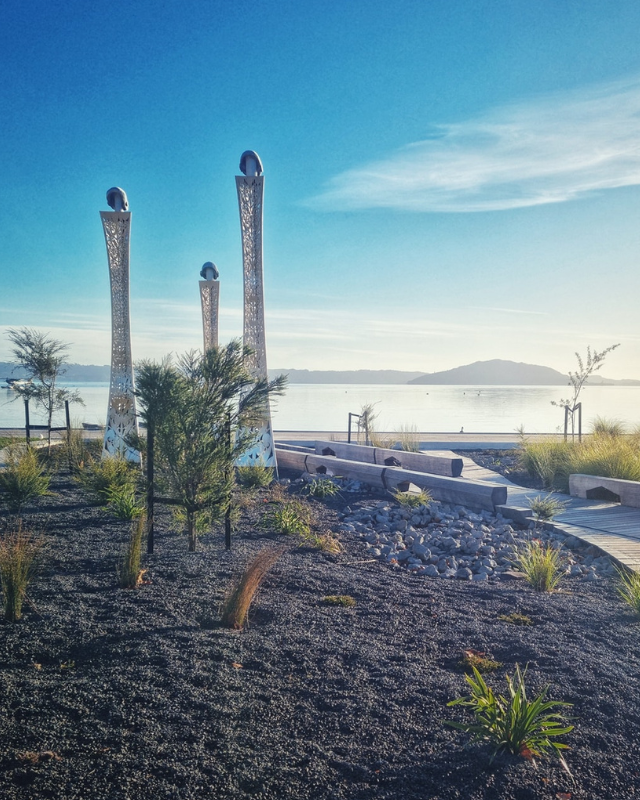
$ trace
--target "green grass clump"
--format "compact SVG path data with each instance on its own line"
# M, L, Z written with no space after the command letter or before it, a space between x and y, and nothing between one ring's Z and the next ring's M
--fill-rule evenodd
M352 596L348 595L328 595L323 598L323 603L334 606L338 606L348 608L354 607L356 604L356 600Z
M593 434L598 435L602 435L614 437L618 437L624 435L626 431L624 423L622 421L615 419L610 419L600 416L596 416L591 423L591 429Z
M260 464L250 465L237 467L236 473L238 482L243 488L252 489L267 488L273 482L274 476L274 469Z
M143 515L144 509L136 499L135 490L133 486L125 484L120 486L113 486L106 489L105 493L108 500L107 507L117 518L124 520L133 520Z
M631 607L636 614L640 615L640 573L634 571L618 569L618 582L616 588L618 593L625 603Z
M23 602L26 596L26 590L35 573L37 558L44 545L44 540L42 536L27 532L20 527L14 532L6 534L0 539L0 579L2 584L3 596L4 619L9 622L15 622L21 618Z
M408 492L394 491L394 500L399 503L402 507L413 509L428 505L433 499L432 495L428 491L423 489L419 492Z
M129 539L123 552L122 557L117 567L117 572L119 587L125 589L132 589L137 587L142 581L145 570L141 569L142 542L144 537L145 527L145 516L139 516L135 523L131 527L131 531Z
M260 585L268 573L282 555L283 551L278 548L265 548L256 555L246 568L224 602L221 614L221 622L224 627L240 630L244 628L247 621L250 606Z
M6 466L0 473L0 492L11 513L19 514L26 503L30 501L49 494L50 479L39 459L37 453L33 448L20 445L14 445L7 448L6 461Z
M398 440L401 450L408 452L420 453L420 444L416 425L401 425L398 431Z
M314 478L306 485L306 490L309 495L318 498L322 498L337 496L340 492L339 486L330 478L323 477Z
M277 533L288 535L296 535L304 537L308 536L311 532L311 522L312 516L310 508L306 504L294 499L290 499L280 503L268 513L265 519L266 525Z
M514 563L517 569L524 573L527 581L536 591L547 592L553 591L559 582L565 571L564 558L561 551L548 544L544 544L538 540L533 540L520 547L517 551Z
M530 700L527 696L525 684L526 669L522 672L517 664L514 679L506 675L507 687L506 696L498 695L486 684L477 668L472 666L473 676L466 674L465 678L471 688L471 694L448 703L449 707L462 706L470 709L475 717L472 723L445 722L450 726L473 735L473 741L487 742L493 746L492 760L499 753L505 751L531 759L551 754L557 756L564 768L569 771L561 752L569 747L555 739L574 730L555 709L572 705L559 701L545 700L549 687L545 687L539 695Z
M498 619L505 622L519 626L530 626L534 624L532 619L528 616L517 612L513 612L507 615L499 615Z
M568 505L568 501L562 501L550 494L545 496L539 495L534 498L528 498L528 503L530 508L534 514L536 526L540 526L545 522L551 521L556 516L564 511Z
M108 457L98 460L91 460L85 463L82 468L77 471L76 478L83 488L99 503L109 503L109 492L120 487L135 487L140 471L122 457Z
M559 489L563 491L568 491L568 482L571 469L570 464L571 454L578 444L568 441L545 441L531 442L524 439L520 444L518 456L520 466L532 476L539 478L546 489Z

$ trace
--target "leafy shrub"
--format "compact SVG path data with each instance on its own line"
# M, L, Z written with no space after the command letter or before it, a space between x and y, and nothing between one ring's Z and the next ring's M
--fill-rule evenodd
M238 630L243 629L247 621L248 612L257 590L265 577L282 555L283 551L278 548L264 548L253 558L228 596L223 605L221 615L222 626Z
M411 509L417 508L425 506L431 502L433 498L429 491L424 489L419 492L402 492L398 491L394 492L394 500L404 507Z
M108 509L118 518L124 520L133 520L142 515L145 509L138 502L135 495L135 490L133 486L125 484L108 487L105 492L108 502Z
M340 488L331 478L323 477L313 478L306 486L306 490L309 495L318 498L323 498L335 496L340 493Z
M629 605L636 614L640 615L640 573L634 571L618 569L618 582L616 588L618 593L625 603Z
M129 539L120 561L117 567L117 575L120 588L127 589L132 589L137 587L141 583L145 570L140 569L141 561L142 545L145 529L145 516L139 516L135 523L131 527L131 531Z
M274 476L274 469L260 464L247 466L239 466L236 471L238 483L243 487L248 489L261 488L266 488L273 482Z
M483 741L493 745L492 761L498 752L505 751L531 759L552 754L558 757L564 768L568 769L561 752L567 745L556 741L556 737L562 736L573 730L573 725L566 725L564 719L555 709L572 705L566 702L545 700L549 687L545 687L539 695L530 701L527 696L525 684L526 670L522 672L517 664L514 679L507 675L507 696L497 695L486 684L477 668L472 666L474 676L466 675L465 678L471 688L471 695L448 702L448 706L461 706L470 708L475 718L473 723L445 722L450 726L473 735L473 741Z
M323 602L328 605L339 606L349 608L356 606L356 600L352 596L348 595L328 595L323 598Z
M30 533L19 527L17 531L4 535L0 540L0 578L2 583L3 595L4 618L9 622L15 622L21 618L23 601L26 595L26 589L34 574L36 565L36 560L44 545L44 540L41 536Z
M516 553L515 564L516 568L525 574L527 582L537 591L551 592L557 585L565 571L564 566L564 558L561 551L548 544L544 544L538 540L532 540L519 548Z
M48 494L50 479L33 448L14 445L6 449L6 466L0 473L0 490L9 509L12 513L19 514L23 506L29 501Z
M99 503L107 503L109 499L109 491L123 487L135 487L139 471L122 457L110 457L99 460L92 460L85 464L83 468L78 471L76 478L83 488Z

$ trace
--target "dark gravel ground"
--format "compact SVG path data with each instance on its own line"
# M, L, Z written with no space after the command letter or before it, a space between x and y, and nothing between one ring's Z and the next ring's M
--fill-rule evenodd
M56 497L28 517L44 528L49 545L22 621L0 625L0 797L5 798L263 798L485 800L640 797L640 769L636 750L640 736L640 624L617 599L611 582L564 582L565 590L544 597L518 581L492 585L422 578L366 559L361 543L349 534L341 534L345 552L335 556L292 543L259 592L248 629L240 634L218 627L218 607L233 577L262 546L285 540L263 531L257 523L264 510L264 492L244 515L230 552L225 552L220 531L202 537L199 553L188 554L185 536L169 532L168 517L160 515L155 555L144 558L150 583L130 592L116 588L115 565L127 528L100 509L87 505L75 485L63 476L55 482ZM489 762L489 751L442 724L443 719L465 719L465 712L445 705L467 691L459 660L464 648L480 649L505 665L487 681L499 689L516 664L529 664L528 681L536 690L549 683L551 697L572 702L575 731L567 737L571 780L554 761L534 765L516 757ZM320 530L336 526L338 508L371 500L363 495L314 504ZM321 599L328 594L350 594L358 601L354 609L326 606ZM497 618L514 610L531 616L533 627L516 627Z

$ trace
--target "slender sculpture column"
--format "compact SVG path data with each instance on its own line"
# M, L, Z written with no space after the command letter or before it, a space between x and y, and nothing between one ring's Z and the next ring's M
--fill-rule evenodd
M199 283L203 325L203 331L204 351L218 346L219 288L219 272L215 264L207 261L203 266L200 274L203 279Z
M254 351L248 365L253 377L267 379L266 343L265 338L264 310L262 232L263 226L263 196L264 182L262 165L259 156L253 151L246 151L241 155L240 170L244 175L235 177L239 203L243 256L244 288L244 343ZM256 444L237 462L242 465L263 464L270 467L277 468L269 407L267 403L264 417L256 431L258 437Z
M103 450L103 457L121 455L131 462L140 463L140 454L127 443L127 437L138 432L134 390L134 381L130 329L129 294L129 251L131 214L125 192L116 186L107 191L107 203L114 211L100 213L105 235L110 275L112 318L112 349L109 400Z

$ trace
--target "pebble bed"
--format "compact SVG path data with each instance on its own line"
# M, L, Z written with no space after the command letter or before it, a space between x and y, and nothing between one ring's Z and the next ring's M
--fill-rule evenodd
M567 576L593 582L603 575L614 575L616 571L611 559L596 548L570 536L530 523L527 528L514 523L500 515L484 511L475 513L459 505L452 506L435 501L413 509L402 506L392 499L376 500L357 508L345 507L337 532L357 533L366 545L368 556L384 561L394 568L403 568L425 577L494 582L518 578L514 565L518 548L535 538L561 550ZM344 493L363 491L361 482L334 479ZM307 481L313 476L305 475Z

